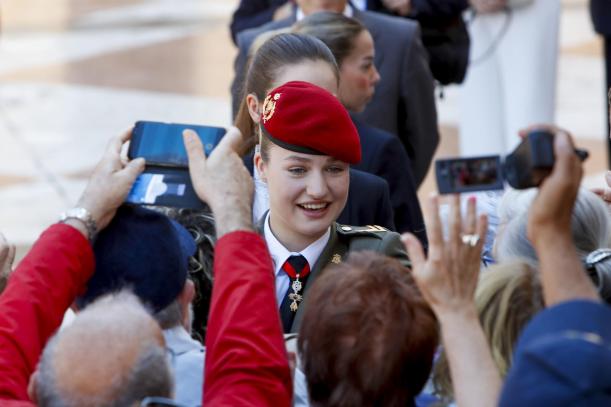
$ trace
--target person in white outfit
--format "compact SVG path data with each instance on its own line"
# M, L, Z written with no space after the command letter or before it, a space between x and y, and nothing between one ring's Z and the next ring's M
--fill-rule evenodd
M460 110L460 151L462 155L504 154L509 152L519 143L518 130L534 123L549 123L554 122L560 12L560 0L470 0L475 11L472 21L468 25L471 38L470 65L461 91Z

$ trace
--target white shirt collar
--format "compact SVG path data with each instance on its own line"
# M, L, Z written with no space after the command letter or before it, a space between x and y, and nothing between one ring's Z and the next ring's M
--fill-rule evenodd
M311 269L313 268L330 238L330 226L322 236L299 253L291 252L282 245L277 239L272 232L269 224L270 220L270 215L268 211L264 224L264 237L274 265L275 276L280 272L282 266L291 255L301 255L305 257Z
M347 17L348 17L352 18L354 14L354 11L350 4L351 3L347 3L344 9L343 14ZM300 7L297 7L296 14L296 21L298 21L302 20L305 16L303 12ZM367 0L363 0L363 4L365 1Z

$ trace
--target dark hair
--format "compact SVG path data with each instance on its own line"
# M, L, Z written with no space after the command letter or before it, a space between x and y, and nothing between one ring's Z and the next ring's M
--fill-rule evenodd
M355 44L355 40L363 31L367 31L366 27L360 22L352 18L347 17L341 13L327 12L318 12L310 15L295 24L293 28L294 32L302 34L310 35L320 40L328 46L335 58L337 63L340 68L344 60L353 51Z
M298 344L308 385L310 399L313 404L325 406L394 406L407 405L421 390L428 379L439 337L438 325L435 316L415 285L410 273L398 261L373 252L352 252L344 263L329 268L313 283L305 309Z
M168 216L174 219L182 225L190 232L194 239L197 247L195 254L189 260L189 278L193 281L195 289L195 297L192 303L193 309L192 336L204 344L205 339L213 282L213 271L214 248L216 241L215 223L211 211L207 208L202 210L176 209L168 210Z
M244 137L253 137L256 141L255 126L249 114L246 98L249 93L254 93L258 100L262 103L281 69L288 65L296 64L306 60L315 61L325 61L331 66L339 83L339 74L335 60L332 53L324 43L317 39L307 35L288 33L280 33L270 37L254 52L250 59L242 91L242 101L235 120L235 125L242 133Z

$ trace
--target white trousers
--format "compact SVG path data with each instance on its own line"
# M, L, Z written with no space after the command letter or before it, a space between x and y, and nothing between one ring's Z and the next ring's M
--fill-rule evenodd
M560 0L536 0L531 5L505 12L477 16L469 25L471 40L470 65L461 92L460 105L460 155L504 154L509 152L520 142L517 131L531 124L550 123L554 122L560 12ZM508 21L506 32L502 33Z

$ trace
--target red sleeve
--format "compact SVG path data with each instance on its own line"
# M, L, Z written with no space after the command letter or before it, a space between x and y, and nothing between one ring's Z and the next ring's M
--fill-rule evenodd
M219 239L215 248L214 271L215 277L206 340L205 382L203 404L208 407L231 406L290 406L292 401L292 384L278 310L276 303L272 263L266 246L262 238L254 232L241 231L228 234Z
M58 224L50 227L44 232L10 277L7 287L0 297L0 400L28 400L27 387L30 376L35 369L40 355L48 339L60 326L65 312L84 287L94 270L94 258L90 244L79 231L68 225Z

